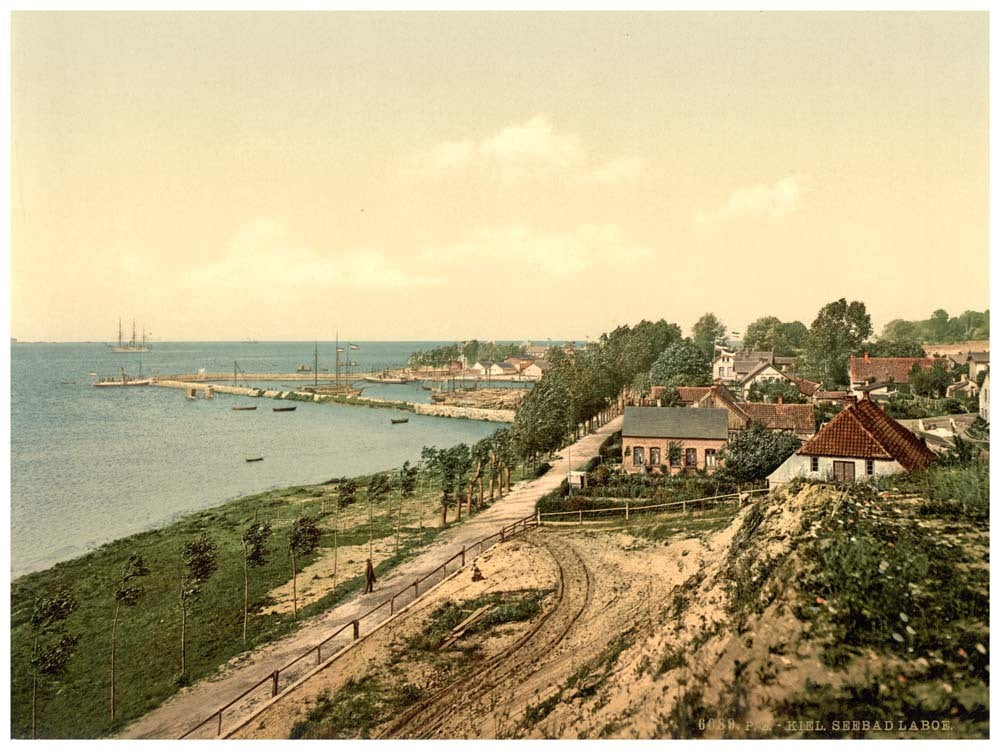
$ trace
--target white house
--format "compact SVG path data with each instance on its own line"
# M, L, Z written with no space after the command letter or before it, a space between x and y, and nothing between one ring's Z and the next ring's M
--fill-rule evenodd
M538 359L526 367L522 372L525 377L537 379L542 377L551 367L550 363L546 360Z
M925 467L934 460L934 455L926 445L909 430L888 416L870 400L848 396L844 398L845 407L810 440L794 453L768 477L769 487L773 488L799 477L848 482L892 474L914 471Z
M989 409L989 376L988 371L981 386L979 396L979 416L988 423L990 422Z

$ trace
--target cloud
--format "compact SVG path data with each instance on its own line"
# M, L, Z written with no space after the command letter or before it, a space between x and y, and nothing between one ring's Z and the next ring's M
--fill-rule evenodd
M649 249L629 242L618 224L588 224L564 231L539 231L522 223L478 229L468 240L425 252L422 257L422 263L437 264L452 268L475 267L487 273L511 279L531 277L564 279L599 270L611 270L622 264L648 260L654 254Z
M222 257L193 269L188 274L188 280L193 286L210 289L237 288L251 290L262 287L287 290L297 287L344 287L374 289L410 288L441 283L443 279L409 271L380 251L367 248L353 248L322 253L315 249L295 241L284 226L270 219L262 218L242 228L230 241Z
M584 182L610 184L638 176L644 167L644 160L637 157L616 157L603 164L594 165L580 137L576 134L559 132L547 116L538 114L521 124L511 125L480 141L469 139L443 142L416 157L417 163L430 171L438 172L475 169L486 172L493 178L508 183L530 177L548 176L567 177Z
M748 188L737 189L722 207L712 212L699 212L695 219L700 223L704 223L743 218L778 218L790 213L799 207L803 184L802 178L792 175L779 180L771 185L761 184Z

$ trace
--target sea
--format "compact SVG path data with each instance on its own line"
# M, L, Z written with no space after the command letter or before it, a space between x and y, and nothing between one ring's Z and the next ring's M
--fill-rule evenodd
M11 343L11 576L16 577L80 555L112 540L167 524L181 515L270 489L383 470L418 461L423 446L443 447L480 440L502 426L495 423L425 416L395 410L296 402L294 412L273 412L276 401L218 394L214 399L187 400L184 390L154 387L96 388L91 384L100 377L178 374L199 372L294 372L299 365L318 366L316 378L331 378L335 368L335 342L155 342L148 353L114 353L106 343ZM404 364L410 353L453 342L354 342L355 350L341 343L356 375ZM428 401L430 392L417 385L366 384L364 396L405 401ZM256 384L289 389L304 383L277 384L272 381ZM258 405L255 411L233 411L233 405ZM391 418L409 418L406 424L391 424Z

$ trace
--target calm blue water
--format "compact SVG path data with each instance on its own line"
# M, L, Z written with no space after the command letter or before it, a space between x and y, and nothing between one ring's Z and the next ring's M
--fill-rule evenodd
M371 472L418 460L422 446L473 442L495 431L497 424L421 416L393 410L299 403L294 413L273 413L274 401L219 395L213 400L188 401L181 390L148 387L111 389L92 388L91 371L103 377L118 375L122 366L131 375L144 374L232 371L234 359L245 372L291 372L301 363L313 363L313 343L156 343L148 354L116 354L103 344L17 344L11 346L11 569L13 577L46 567L123 536L166 523L181 514L216 505L228 499L276 487L324 481L332 477ZM351 352L359 371L401 365L412 351L436 346L439 342L360 342L361 349ZM414 401L428 399L428 392L411 385L371 385L365 395ZM333 368L334 343L319 343L320 367ZM237 403L257 403L257 411L237 413L230 408ZM408 416L408 424L391 426L393 416ZM246 456L264 455L264 462L246 463Z

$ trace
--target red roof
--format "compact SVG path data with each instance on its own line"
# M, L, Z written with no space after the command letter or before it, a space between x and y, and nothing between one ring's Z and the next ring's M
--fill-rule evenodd
M687 405L695 402L699 400L709 393L711 389L710 387L690 387L680 386L676 388L681 403Z
M811 396L821 388L822 383L802 378L792 378L792 382L796 384L802 394L806 396Z
M797 452L801 455L896 460L908 471L924 468L934 459L934 455L915 435L886 414L870 400L864 399L854 403L850 403Z
M740 408L747 414L752 422L758 422L773 430L790 430L801 435L810 435L815 432L814 413L812 404L785 404L744 402L739 404Z
M891 381L897 384L906 384L911 370L915 364L919 364L923 369L933 368L934 358L878 357L865 358L851 356L850 361L850 377L851 383L866 383L872 381L883 383Z

